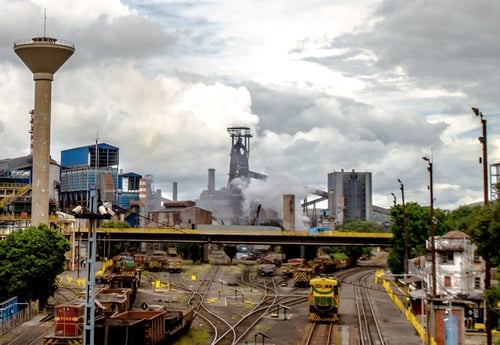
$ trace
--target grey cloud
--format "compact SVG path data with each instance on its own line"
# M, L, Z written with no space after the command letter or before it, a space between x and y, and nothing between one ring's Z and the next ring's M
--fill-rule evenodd
M73 37L79 53L78 55L80 59L94 59L98 60L107 59L147 59L162 54L171 49L178 39L175 36L165 33L159 25L151 21L141 17L135 16L121 17L111 20L105 16L101 16L95 21L84 31L79 31L74 33Z
M246 85L252 95L252 109L260 118L260 128L292 135L300 131L307 132L314 128L329 127L336 128L343 135L354 140L378 140L386 144L393 142L436 147L440 145L439 135L448 127L443 123L432 124L416 114L385 114L381 116L374 115L376 110L373 106L351 99L338 97L334 98L321 93L309 93L293 90L274 90L254 83ZM330 99L336 101L328 103Z
M303 111L314 105L314 99L313 95L295 90L276 90L259 84L247 82L245 85L252 95L252 111L259 116L259 127L271 131L293 134L300 130L307 131L314 126L318 119L314 122L301 121L300 117Z
M408 2L388 0L383 2L375 14L379 20L371 30L347 34L335 39L329 46L349 49L342 55L333 55L315 61L324 65L337 68L347 74L374 76L392 73L395 67L401 66L415 84L421 87L441 87L450 91L461 90L476 95L480 99L490 99L498 94L499 75L488 73L489 70L498 70L500 50L498 43L500 28L496 23L500 13L500 4L490 1L458 2L450 0L429 3L425 0ZM364 51L372 52L377 59L369 62L349 59Z

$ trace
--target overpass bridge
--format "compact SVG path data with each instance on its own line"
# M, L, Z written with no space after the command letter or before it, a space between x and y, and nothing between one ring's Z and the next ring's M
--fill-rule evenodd
M333 246L357 246L382 247L391 246L393 233L363 233L328 231L312 235L305 231L269 230L255 230L250 227L246 229L230 230L232 229L216 230L190 229L162 228L96 228L97 240L122 241L159 242L180 243L189 243L238 244L271 245L271 244L290 245ZM88 235L88 231L80 231L79 234L85 239Z

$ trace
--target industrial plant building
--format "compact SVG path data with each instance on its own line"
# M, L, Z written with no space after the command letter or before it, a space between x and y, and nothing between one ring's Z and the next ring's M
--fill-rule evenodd
M77 206L90 208L90 190L97 187L99 201L111 205L119 220L127 221L131 226L145 228L168 226L172 227L195 228L197 224L235 225L258 225L272 222L296 229L296 221L283 209L266 209L256 201L252 201L249 208L244 213L242 190L255 178L264 180L267 176L250 171L248 163L250 133L246 127L230 128L232 141L229 179L226 186L218 190L215 187L215 169L208 169L208 180L207 189L201 192L199 199L192 201L178 201L176 195L177 185L175 181L172 200L164 199L160 190L154 190L152 175L142 175L131 172L125 173L119 170L120 151L118 147L105 143L100 143L68 149L61 152L61 165L51 159L50 197L51 215L58 211L69 212ZM328 174L328 192L322 192L319 200L329 199L329 207L332 211L335 226L349 220L371 220L373 205L372 207L371 172L342 171ZM0 205L4 214L10 213L23 214L28 218L31 211L31 174L32 162L29 156L0 161ZM287 194L288 200L283 196L282 202L295 211L300 209L300 200L295 201L295 196ZM293 207L289 205L291 199L294 203Z
M372 220L372 212L373 208L372 201L372 177L371 172L358 172L354 170L347 172L342 169L341 171L328 173L329 207L335 220L336 224L343 224L347 221L352 220Z
M58 211L69 213L76 207L91 208L91 190L96 190L98 201L109 205L116 215L116 220L126 221L133 227L147 228L160 227L171 227L194 228L199 224L204 226L212 224L222 226L277 224L289 230L300 230L297 219L303 218L301 212L295 212L319 201L328 200L328 207L334 217L328 217L326 222L333 228L349 220L372 220L372 189L371 172L335 172L328 174L328 192L322 191L313 192L318 198L307 201L300 200L293 194L283 196L274 207L266 207L257 200L244 200L243 192L255 179L265 181L267 176L250 170L249 160L251 131L246 127L230 127L228 131L231 141L229 172L227 184L221 189L215 189L215 169L208 169L208 178L207 189L201 192L198 200L177 201L177 183L174 184L172 200L164 199L160 190L154 190L153 175L142 175L132 172L125 173L119 169L120 151L118 147L105 143L100 143L62 150L60 166L51 159L50 190L50 213L54 215ZM4 214L13 213L29 218L31 211L32 160L30 156L0 161L0 205ZM310 226L318 224L311 221Z
M61 210L70 210L78 206L89 207L89 189L99 186L99 199L105 202L115 202L115 192L118 181L119 150L117 147L103 143L86 146L65 150L61 152L61 172L60 176L61 182Z
M31 213L31 188L33 173L33 159L32 155L19 157L10 159L4 159L0 160L0 211L3 215L16 214L26 216ZM48 193L49 197L49 206L53 213L59 206L59 173L60 169L59 164L51 158L49 171L50 181Z

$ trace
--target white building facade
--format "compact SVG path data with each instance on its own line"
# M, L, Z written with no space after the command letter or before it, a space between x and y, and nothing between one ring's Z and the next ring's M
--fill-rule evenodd
M451 231L444 235L435 237L436 279L436 295L442 297L467 298L471 298L483 295L485 273L485 263L483 259L477 255L477 248L472 242L469 235L461 231ZM426 242L427 255L425 265L425 272L432 272L432 252L431 239ZM427 286L431 286L430 281L432 281L429 273L429 280Z

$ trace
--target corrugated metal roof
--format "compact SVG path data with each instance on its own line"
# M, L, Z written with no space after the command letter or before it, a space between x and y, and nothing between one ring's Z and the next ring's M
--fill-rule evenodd
M18 169L24 169L31 168L33 163L33 160L32 155L26 155L28 156L23 156L19 157L4 159L0 159L0 168L5 169L15 170ZM54 159L50 158L50 163L54 165L58 165L58 164Z
M119 174L119 176L128 177L142 177L142 175L132 172L128 172L130 173L123 173Z
M118 147L105 143L98 143L97 146L101 149L119 149ZM94 144L90 144L92 145L86 145L78 147L76 147L66 150L62 150L64 151L80 149L85 148L95 148L96 145Z

